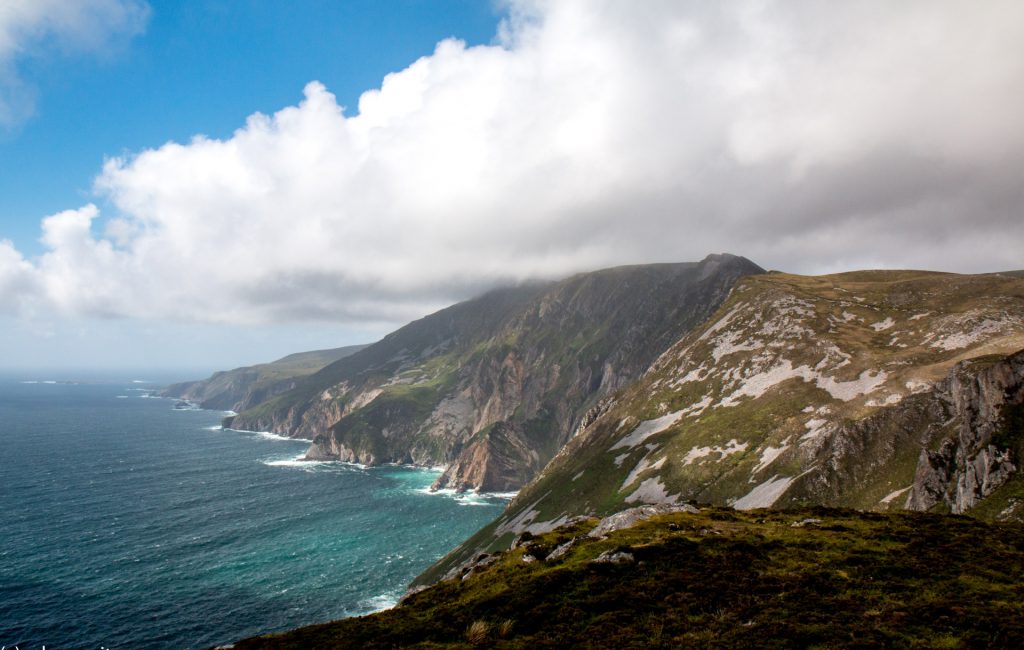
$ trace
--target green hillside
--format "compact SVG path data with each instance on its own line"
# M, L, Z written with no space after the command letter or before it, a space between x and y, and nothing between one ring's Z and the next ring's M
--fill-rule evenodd
M1024 647L1024 530L1020 524L987 524L964 517L923 514L881 514L819 508L789 511L741 511L704 507L698 512L659 515L601 539L587 536L597 522L589 520L536 537L526 536L514 550L494 556L489 564L415 594L394 610L235 643L236 650L330 648L857 648L1007 648Z

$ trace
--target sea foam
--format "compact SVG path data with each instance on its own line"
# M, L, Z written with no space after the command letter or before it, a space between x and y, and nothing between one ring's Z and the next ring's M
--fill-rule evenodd
M255 431L240 429L228 428L223 430L254 435L268 440L283 441L287 441L314 442L310 439L283 436L269 431Z

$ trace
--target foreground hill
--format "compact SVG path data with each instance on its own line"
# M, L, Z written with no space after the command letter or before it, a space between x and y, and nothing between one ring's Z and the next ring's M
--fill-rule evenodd
M160 392L162 396L188 400L205 409L232 411L242 411L295 388L300 378L313 374L333 362L362 350L366 345L355 345L332 349L295 353L272 362L217 372L207 379L169 385Z
M764 271L743 257L713 255L700 262L622 267L578 275L559 282L531 284L492 292L441 311L406 326L356 354L337 361L297 383L297 388L237 415L228 426L314 439L308 459L337 459L368 464L401 463L448 466L435 487L500 491L516 489L535 476L570 438L596 400L631 383L680 336L705 320L726 298L739 278Z
M694 500L743 509L821 504L870 510L907 509L959 513L972 511L993 519L1024 518L1024 484L1020 470L1024 441L1024 352L1024 281L1003 275L965 276L935 273L878 271L811 277L775 273L744 278L716 314L700 327L680 337L635 384L603 401L588 414L586 426L494 522L417 580L423 585L452 572L478 554L507 547L516 534L545 532L577 516L602 516L643 503L675 504Z
M740 512L720 507L661 514L624 529L613 529L630 521L583 521L538 537L525 536L513 550L490 557L473 571L410 596L397 609L236 643L236 650L320 648L668 648L691 647L724 648L1024 647L1024 528L1018 524L987 524L963 517L922 514L883 514L823 509Z

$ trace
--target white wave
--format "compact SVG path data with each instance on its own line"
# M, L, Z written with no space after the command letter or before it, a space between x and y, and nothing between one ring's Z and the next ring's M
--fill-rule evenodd
M507 492L487 492L483 494L493 498L498 499L510 500L514 498L518 495L518 491L511 491Z
M454 497L454 499L459 505L468 506L487 506L491 504L486 498L478 494L470 493L465 494Z
M238 413L232 410L226 410L222 412L227 416L232 417L238 415Z
M291 458L279 459L268 459L261 461L262 464L274 467L292 467L304 469L311 469L316 467L329 466L341 466L357 468L363 470L368 469L365 465L334 460L306 460L304 454L300 454Z
M272 432L264 431L254 431L230 428L226 428L225 430L240 433L251 434L268 440L283 441L298 441L312 443L311 439L283 436Z
M304 453L291 458L285 459L262 460L261 463L268 466L277 467L312 467L316 465L321 465L326 463L323 461L308 461L304 459Z
M37 384L40 382L36 380L25 380L20 382L20 383L25 384Z
M204 427L204 430L213 431L222 431L223 427L220 425L213 425L215 426Z
M359 602L361 606L369 609L369 613L379 612L393 608L398 603L398 598L393 594L381 594Z
M125 395L117 395L116 398L119 399L128 399L129 396Z
M127 388L124 390L128 391L139 392L148 392L152 390L153 389L141 388Z
M45 380L40 383L47 384L55 384L58 382L54 380Z
M428 486L414 490L420 493L435 496L442 496L451 498L461 505L480 505L484 506L493 505L496 500L507 501L516 496L517 492L479 492L475 491L465 492L459 492L450 488L432 489Z
M434 490L429 486L417 489L416 492L429 495L438 496L446 496L453 497L458 494L455 490L446 488Z
M153 383L147 380L142 380L134 379L136 380L131 380L131 383L136 384L140 384Z

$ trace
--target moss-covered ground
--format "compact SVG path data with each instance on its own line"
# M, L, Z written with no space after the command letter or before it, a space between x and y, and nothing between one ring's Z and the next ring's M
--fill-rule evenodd
M1019 524L989 524L969 518L923 514L885 514L818 508L800 510L739 512L724 508L704 508L697 514L662 515L598 541L585 535L596 519L531 539L465 578L443 582L409 597L402 606L384 612L238 642L234 648L560 648L1015 648L1024 647L1024 528ZM605 551L628 552L633 560L617 564L593 562ZM558 559L544 560L555 547L576 537L569 552Z

